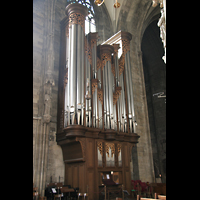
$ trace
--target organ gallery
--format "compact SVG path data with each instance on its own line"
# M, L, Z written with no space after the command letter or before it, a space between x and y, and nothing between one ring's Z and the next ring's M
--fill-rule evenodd
M65 165L65 169L64 184L79 187L79 191L84 192L88 190L90 199L99 199L99 192L108 174L117 185L123 185L123 188L130 193L131 189L131 177L130 166L132 147L138 142L139 136L136 131L137 124L135 118L130 59L130 42L133 36L128 32L120 31L102 44L97 46L98 36L98 32L91 32L85 35L85 19L88 14L87 7L77 3L67 5L65 12L66 16L61 22L61 38L59 76L58 91L58 98L57 129L56 138L57 144L61 146Z

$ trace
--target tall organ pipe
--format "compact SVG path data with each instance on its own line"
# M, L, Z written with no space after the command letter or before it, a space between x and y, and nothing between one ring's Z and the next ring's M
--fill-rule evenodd
M85 75L84 68L84 61L85 63L84 58L85 55L84 50L84 41L85 35L84 37L84 32L81 28L81 62L82 60L81 65L81 74L82 78L81 87L81 106L82 104L81 111L81 125L84 125L84 106L85 108L84 101L84 73Z
M127 56L127 52L125 55L125 73L126 81L127 95L128 106L128 110L129 114L128 112L128 118L132 117L131 114L131 110L130 95L130 89L129 84L130 82L128 72L128 65Z
M131 131L132 129L132 121L134 125L135 124L134 119L134 114L135 116L134 110L134 106L133 95L132 80L131 75L130 60L130 51L128 51L127 54L127 64L128 68L129 82L130 86L129 84L130 92L130 96L131 106L132 116L131 125L130 123ZM134 127L133 131L130 132L135 132L135 128Z
M72 124L70 123L70 119L71 103L71 97L72 97L71 93L72 77L71 79L72 75L71 59L71 53L72 37L72 27L69 27L69 40L68 53L69 51L68 56L69 56L68 59L69 57L68 64L68 85L67 83L68 91L67 99L68 101L68 125Z
M83 77L81 71L81 65L83 61L82 58L81 54L82 50L82 29L80 25L77 25L77 78L76 76L77 80L77 110L76 108L77 112L78 122L79 126L81 124L80 120L81 116L81 104L82 90L81 92L82 87L81 85Z
M71 52L71 69L70 80L71 78L70 83L70 91L71 103L70 107L71 105L71 112L73 113L72 117L73 115L73 123L71 124L74 124L74 116L76 108L76 24L73 24L72 27L72 32L71 37L72 35Z
M66 35L68 35L66 39L67 40L66 45L66 64L68 67L68 82L65 89L65 110L68 110L68 120L67 125L74 124L75 122L75 116L78 110L78 124L83 124L83 120L84 110L83 108L85 99L84 98L84 59L85 53L84 49L85 25L84 27L85 18L88 14L88 10L87 7L77 3L73 4L69 4L64 11L67 16L66 20L62 20L63 26L66 30Z
M108 71L108 78L107 76L108 82L108 86L107 84L108 92L109 104L109 108L110 114L109 112L110 116L110 124L112 128L113 126L113 84L112 75L113 75L111 71L111 64L109 60L108 62L108 69L107 67Z
M130 79L129 85L130 83L130 92L131 98L132 112L133 118L135 116L134 109L133 93L132 82L131 74L130 61L130 51L128 51L127 54L128 67L129 81Z
M80 110L79 106L81 103L81 84L82 80L81 67L81 61L82 63L81 56L81 26L79 25L77 25L77 112L79 108Z

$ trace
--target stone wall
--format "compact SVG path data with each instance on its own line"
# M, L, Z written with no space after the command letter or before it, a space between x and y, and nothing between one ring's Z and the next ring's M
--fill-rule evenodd
M33 181L35 186L39 188L39 193L44 196L44 189L47 183L50 182L50 178L52 175L52 181L58 181L59 175L62 182L64 179L64 165L62 157L62 149L57 145L55 135L57 127L56 128L57 118L57 102L58 84L60 37L60 21L65 17L65 0L34 0L33 3Z
M165 168L166 152L166 102L165 104L166 98L158 98L157 93L162 92L166 95L166 66L162 58L164 51L161 38L160 37L160 30L157 24L158 20L155 20L149 25L144 33L142 41L143 63L144 72L145 80L145 84L147 99L148 111L150 128L151 138L153 153L155 176L158 180L160 178L159 175L160 173L162 176L162 182L166 182L166 172Z
M132 34L132 39L130 47L131 55L132 77L133 89L134 101L135 115L138 126L136 131L140 136L139 143L132 150L132 162L133 168L132 179L139 179L143 181L155 182L155 178L151 138L149 122L147 100L145 84L143 66L141 46L142 37L145 30L148 25L159 13L158 9L151 6L152 2L149 0L142 0L144 1L136 0L134 1L128 0L123 2L123 6L120 11L118 24L117 26L118 30L127 31Z

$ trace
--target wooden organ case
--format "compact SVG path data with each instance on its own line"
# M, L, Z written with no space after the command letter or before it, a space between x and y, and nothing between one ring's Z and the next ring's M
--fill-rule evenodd
M122 54L118 60L118 54L119 44L109 44L97 45L98 33L90 33L85 36L85 18L88 12L86 7L78 3L68 4L65 11L66 16L61 22L61 37L60 60L58 98L57 131L56 138L57 144L61 146L65 165L65 184L75 187L79 187L79 192L86 192L88 188L89 199L99 199L99 192L103 182L105 175L113 171L113 180L118 184L122 184L127 191L131 194L131 181L130 164L132 148L138 141L140 136L135 132L136 128L136 123L134 113L131 75L130 66L130 41L132 38L131 33L120 31Z

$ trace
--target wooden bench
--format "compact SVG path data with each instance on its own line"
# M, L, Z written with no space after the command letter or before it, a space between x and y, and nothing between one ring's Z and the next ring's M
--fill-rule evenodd
M162 200L166 200L166 196L162 195L157 195L157 193L155 193L155 198L153 199L154 198L150 198L140 197L140 195L137 195L137 200L158 200L158 199Z
M158 199L165 200L166 200L166 196L164 195L158 195Z
M162 195L166 195L166 183L150 183L150 185L153 189L153 193L162 194Z

